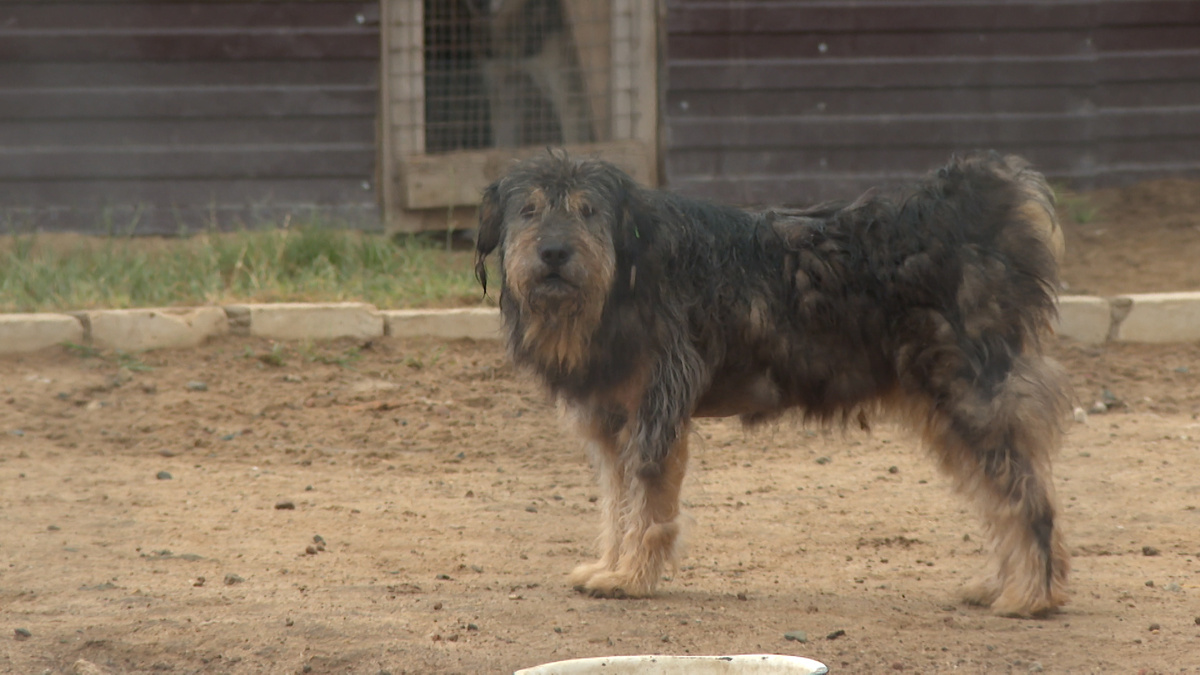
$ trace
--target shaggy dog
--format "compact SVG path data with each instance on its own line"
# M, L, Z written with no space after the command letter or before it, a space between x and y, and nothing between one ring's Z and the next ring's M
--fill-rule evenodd
M868 193L851 204L828 204L804 210L755 213L646 189L610 163L553 153L517 164L484 192L480 211L475 271L486 292L488 255L497 252L501 286L500 305L511 358L541 379L588 443L603 492L600 560L575 568L570 580L579 591L603 597L647 597L675 558L680 526L680 487L685 474L692 417L735 415L752 425L794 410L816 421L863 424L880 413L918 430L958 489L980 506L993 551L985 574L965 590L965 599L1007 616L1044 615L1065 602L1068 557L1057 522L1050 462L1068 401L1061 371L1041 354L1039 340L1055 314L1057 267L1061 238L1046 180L1019 158L980 153L956 160L892 198Z

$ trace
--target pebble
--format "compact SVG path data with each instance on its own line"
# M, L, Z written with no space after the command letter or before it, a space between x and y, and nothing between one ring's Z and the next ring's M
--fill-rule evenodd
M827 640L833 640L837 639L846 635L846 631L842 629L838 629L833 632L829 633L826 637Z
M165 471L159 471L156 475L157 480L170 480L174 477L169 472Z
M1092 414L1103 414L1107 412L1108 406L1102 401L1095 401L1089 409L1088 412Z
M225 585L234 585L245 581L245 579L236 574L231 573L224 576L224 581Z
M533 505L530 505L525 507L525 511L531 513L538 513L538 511L537 507Z
M798 631L790 631L785 633L784 636L785 640L790 641L794 641L802 643L808 643L808 637L806 632L797 630Z
M308 545L305 550L305 553L309 555L317 555L318 551L317 547L312 545Z
M1143 556L1156 556L1160 555L1160 551L1156 548L1151 546L1143 546L1142 550Z
M1088 415L1086 411L1081 407L1076 406L1073 410L1073 416L1076 423L1082 424L1086 424L1088 419Z
M818 457L815 461L817 464L822 465L828 464L833 460L826 456L821 456L823 457Z
M106 675L107 672L95 664L86 660L80 659L72 664L71 675Z
M1172 582L1164 586L1164 590L1171 592L1182 592L1182 587L1178 583Z
M202 392L208 390L208 386L205 382L199 381L190 381L186 383L186 388L191 391L195 391Z
M746 593L744 592L738 592L736 596L739 601L747 601L748 597Z
M289 500L284 500L276 503L274 507L277 510L295 510L295 503Z
M16 628L14 631L14 637L17 641L21 641L28 640L32 636L31 632L27 629L23 628Z
M47 527L48 532L49 531L60 531L61 529L59 526L52 524Z
M1156 632L1161 630L1161 628L1160 624L1156 623L1151 623L1149 626L1148 630L1152 632Z
M891 474L898 474L900 471L899 467L893 465L888 468L888 473Z

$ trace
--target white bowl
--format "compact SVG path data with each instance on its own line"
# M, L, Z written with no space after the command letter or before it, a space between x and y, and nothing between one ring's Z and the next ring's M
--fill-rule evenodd
M826 675L829 669L820 662L802 657L766 654L747 654L724 656L688 656L642 655L584 658L555 662L516 671L515 675L770 675Z

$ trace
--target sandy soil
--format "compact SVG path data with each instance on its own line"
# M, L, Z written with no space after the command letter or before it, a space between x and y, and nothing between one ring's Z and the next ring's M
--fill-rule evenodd
M565 582L572 566L593 556L598 494L577 441L562 432L536 384L508 368L497 343L410 341L304 344L230 338L195 350L126 355L59 349L0 362L0 673L497 673L556 659L619 653L784 653L816 657L838 673L923 672L1200 672L1200 345L1087 347L1058 341L1050 349L1069 369L1082 407L1104 399L1111 407L1072 426L1055 470L1074 562L1072 603L1047 620L1008 620L956 602L956 588L985 561L979 522L908 434L885 426L872 433L827 433L790 423L748 434L733 422L705 421L696 431L684 502L695 522L686 564L654 599L616 601L581 598ZM1067 279L1072 291L1112 292L1200 287L1192 254L1200 242L1194 201L1179 213L1144 215L1134 224L1105 217L1068 225ZM1112 202L1135 214L1133 197ZM792 631L804 631L807 643L784 639Z

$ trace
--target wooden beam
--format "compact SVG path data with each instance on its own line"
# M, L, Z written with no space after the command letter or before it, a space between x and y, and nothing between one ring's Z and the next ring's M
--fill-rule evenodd
M545 153L545 148L531 147L520 149L495 149L472 151L462 151L431 156L419 155L410 156L403 161L402 182L401 188L407 209L447 208L454 206L478 205L483 188L499 177L516 160ZM596 156L614 163L642 183L653 183L656 175L656 166L653 144L636 141L616 141L612 142L571 146L566 149L574 156Z

